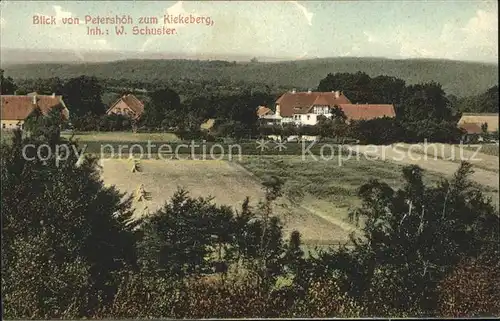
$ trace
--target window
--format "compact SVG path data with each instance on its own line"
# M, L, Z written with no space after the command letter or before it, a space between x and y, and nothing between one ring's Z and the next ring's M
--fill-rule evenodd
M307 120L310 120L310 115L307 115Z
M4 124L6 123L2 124L2 128L6 128L6 124Z

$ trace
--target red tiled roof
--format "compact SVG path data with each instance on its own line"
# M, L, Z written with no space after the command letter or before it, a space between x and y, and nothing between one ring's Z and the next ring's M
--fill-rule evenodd
M459 126L466 124L477 124L481 129L481 125L487 123L487 132L493 132L498 131L499 117L499 113L463 113L458 123Z
M394 106L390 104L339 104L339 107L342 109L348 120L367 120L384 117L395 117L395 113Z
M38 106L43 115L48 114L51 109L58 106L64 107L63 111L63 115L67 120L69 117L69 112L64 103L61 96L41 95L36 95L36 105L32 103L34 95L29 96L13 95L1 95L1 120L25 120L32 112Z
M318 95L313 103L313 105L323 105L321 106L329 105L329 101L326 99L324 95Z
M257 110L257 116L261 117L262 116L266 115L273 112L272 111L272 110L264 106L259 106Z
M323 105L332 107L336 105L345 104L349 104L352 102L340 92L338 98L334 92L287 92L280 97L275 103L280 105L280 112L281 116L288 117L293 116L293 114L308 113L314 104ZM314 102L318 100L318 104Z
M480 126L476 123L464 123L460 125L460 128L465 130L468 134L479 134L483 132Z
M137 117L139 117L144 111L144 104L132 94L129 94L122 97L121 97L111 105L107 112L108 113L121 101L122 101L132 110L133 110Z

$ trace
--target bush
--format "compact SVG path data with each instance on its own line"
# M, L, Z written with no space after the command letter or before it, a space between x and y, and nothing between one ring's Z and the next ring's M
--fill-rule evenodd
M69 150L80 150L73 143L60 141L46 142L29 138L22 140L20 132L15 133L13 144L1 146L2 202L2 283L3 303L6 318L50 318L86 316L94 312L100 304L104 304L113 297L117 286L116 273L136 263L134 225L129 222L132 215L130 208L130 198L125 198L112 187L104 187L96 168L96 159L88 158L82 162L75 153L70 153L67 160L58 162L52 143L65 144ZM50 155L36 156L36 148L42 145L52 148ZM34 149L26 149L23 156L23 147L33 143ZM40 160L46 156L45 161Z
M349 127L349 136L359 140L361 145L362 144L388 145L405 139L405 134L399 123L393 118L384 117L371 120L361 120L352 122Z
M116 295L111 303L104 305L92 316L93 319L110 318L140 318L169 317L181 314L183 306L181 299L182 282L177 279L166 278L156 274L150 274L142 272L123 271L120 275L120 283L117 289Z
M459 143L464 134L464 131L457 127L456 122L445 121L437 122L429 119L414 122L402 123L404 130L404 141L410 143L418 143L426 141L440 143L451 143L449 144Z
M439 285L440 296L439 297L439 315L446 317L457 317L500 316L500 266L496 257L497 262L487 262L474 259L466 260L460 263ZM487 253L488 257L495 254Z

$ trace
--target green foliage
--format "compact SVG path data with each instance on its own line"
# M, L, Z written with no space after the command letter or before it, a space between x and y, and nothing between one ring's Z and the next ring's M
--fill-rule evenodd
M71 115L82 116L88 113L98 116L104 114L106 110L101 98L103 91L103 89L97 78L90 76L80 76L78 77L69 79L64 85L61 90L65 103L71 111Z
M430 119L437 122L452 120L452 115L451 104L440 84L433 82L428 83L408 86L404 91L401 102L396 111L397 117L407 122L418 121Z
M80 116L71 116L71 124L74 130L81 131L104 131L108 132L119 131L131 131L134 129L135 121L132 119L124 115L115 114L103 115L98 116L87 113L86 115Z
M240 140L244 138L250 138L252 134L250 129L242 123L238 121L229 121L227 122L223 122L218 125L215 131L215 136L226 137L230 137L235 139Z
M456 264L465 257L477 257L493 248L498 240L500 223L498 214L487 198L468 181L471 170L470 164L463 163L451 181L444 181L435 187L425 187L422 182L421 170L415 166L405 167L403 174L407 182L404 188L396 191L384 183L373 181L360 188L360 195L363 200L363 206L352 215L354 219L364 218L363 238L353 240L356 246L351 255L354 260L362 263L362 275L349 272L353 283L363 279L363 292L377 315L377 305L389 301L392 308L399 307L405 310L415 309L430 312L436 310L437 294L437 285Z
M349 73L363 72L372 77L382 75L399 78L409 84L415 84L435 81L442 84L446 92L460 97L471 94L478 94L498 83L498 65L494 64L440 60L407 59L397 60L378 58L359 58L341 57L279 62L235 63L227 61L173 60L131 60L95 63L75 64L35 64L13 65L5 67L9 75L16 79L60 77L66 79L84 74L114 81L112 86L125 86L139 89L146 88L150 84L158 84L162 86L174 80L182 86L195 82L200 83L199 88L193 89L192 94L198 92L205 86L218 87L222 82L231 81L241 87L241 83L279 86L286 90L294 88L315 88L328 72ZM384 98L383 103L393 102ZM333 90L343 90L340 86ZM173 88L179 92L186 91ZM365 103L370 101L359 101Z
M182 283L182 280L170 278L157 274L153 274L142 271L130 271L124 270L119 275L119 284L115 295L111 303L102 306L92 317L93 319L118 318L124 318L128 319L139 318L149 318L163 316L175 316L179 315L183 308L184 304L182 297L185 288Z
M467 96L457 100L455 104L456 105L456 109L462 112L489 113L499 113L499 89L498 85L495 85L486 90L485 92L477 95Z
M36 137L22 139L18 131L10 145L1 144L2 204L2 288L6 318L42 318L87 316L93 313L99 304L104 304L113 297L117 281L114 274L128 266L135 266L135 237L133 231L135 225L129 222L131 217L130 200L122 200L122 195L113 188L104 187L96 170L96 160L91 158L81 161L75 153L80 151L77 145L71 142L56 141L61 152L63 145L67 147L66 153L60 152L56 157L55 147L42 138ZM24 148L32 144L33 148Z
M34 84L31 85L31 91L33 92L37 92L38 94L47 95L51 95L53 94L60 95L63 93L64 85L63 80L58 77L50 77L52 78L45 79L39 78L34 80Z
M372 78L364 72L359 71L355 73L343 73L329 74L321 80L318 87L318 91L327 92L340 90L348 97L351 102L363 104L367 103L378 104L396 104L400 102L405 88L405 81L394 77L384 76L379 76Z
M190 198L184 190L178 190L172 197L171 201L151 217L146 219L141 229L144 235L139 245L141 256L141 263L145 268L167 276L174 276L181 278L195 274L206 273L211 271L215 261L208 259L212 248L230 244L234 236L234 229L232 219L233 214L230 208L224 206L219 207L211 203L211 199L197 198Z
M182 107L179 94L168 88L164 88L155 91L150 94L150 99L149 103L145 108L144 114L141 120L141 123L149 127L162 127L167 128L176 126L183 118L182 118L185 114L181 109Z
M57 165L56 159L27 161L21 150L28 142L40 146L44 141L32 137L23 141L17 131L12 145L2 145L2 285L4 312L10 318L124 318L273 317L333 317L445 315L450 316L497 315L498 311L496 284L499 269L498 260L499 217L492 205L468 180L471 165L463 164L453 179L431 187L424 185L419 167L407 167L402 171L407 185L396 191L384 183L371 181L359 190L363 203L352 218L364 218L363 235L353 239L354 248L343 247L321 251L306 258L301 248L300 233L292 231L288 244L284 243L281 221L274 215L274 207L283 194L284 181L272 175L262 183L266 198L254 209L246 199L239 212L213 204L210 198L193 198L180 189L163 208L147 219L131 222L130 198L125 198L112 188L104 188L91 158L75 167L76 155ZM279 277L289 279L288 285L276 286ZM35 154L28 149L28 158Z
M67 122L63 114L63 106L57 106L59 107L52 108L47 115L43 115L39 108L34 109L32 113L28 116L24 123L25 130L29 133L31 137L39 139L55 144L60 138L60 132L62 128Z
M322 115L318 116L318 121L315 126L320 137L323 138L344 138L348 135L349 131L349 127L346 123L346 117L344 113L341 109L336 106L332 111L332 117L328 118Z
M485 253L486 258L472 259L468 259L461 262L445 279L441 281L438 287L439 291L439 297L438 302L440 315L448 317L492 317L500 315L500 269L498 251L498 247L496 252Z
M4 314L9 318L137 318L168 317L187 318L210 317L332 317L441 315L452 316L498 315L498 241L500 234L498 211L468 179L471 166L463 163L453 179L431 187L424 185L420 167L408 167L402 170L406 185L396 190L383 182L371 181L359 189L363 205L353 213L352 219L363 219L362 236L352 237L354 246L321 251L306 258L302 250L300 232L292 231L288 244L284 243L282 222L273 212L278 201L285 196L283 179L273 176L263 182L265 197L256 207L251 207L247 198L239 211L214 204L210 198L193 198L181 189L154 215L143 220L132 221L131 199L111 187L104 187L97 170L96 158L78 158L79 148L74 142L60 140L61 119L59 109L44 117L37 109L25 123L32 136L24 139L15 131L13 143L1 145L2 205L2 287ZM303 127L287 126L281 128L260 125L260 134L341 136L349 135L368 143L385 143L403 140L453 141L462 134L451 120L450 104L460 100L445 95L439 84L431 83L406 87L402 80L384 76L372 78L366 73L348 74L329 75L319 83L322 91L344 89L350 99L375 103L394 103L403 114L397 120L386 118L345 124L345 115L335 108L332 119L321 118L318 126ZM255 107L275 99L268 88L219 93L213 96L195 95L181 98L176 91L159 85L151 92L142 126L156 129L176 127L185 140L197 134L200 122L207 118L217 118L215 134L239 138L257 133ZM96 78L83 76L68 81L61 90L68 97L75 127L102 130L124 130L131 126L130 121L117 115L103 116L102 89ZM61 81L55 78L45 85L42 81L34 86L42 92L57 91ZM241 68L236 63L208 62L204 68ZM326 177L311 176L310 189L328 181ZM56 145L67 147L66 159L55 158ZM321 192L336 197L338 187L329 183ZM277 286L278 279L287 279L289 286ZM37 147L49 146L36 156ZM260 68L261 64L255 61L250 68ZM256 151L253 142L248 150Z
M0 94L5 95L11 95L15 93L18 87L17 86L14 82L14 80L10 77L4 77L4 70L0 68Z
M359 140L361 144L373 144L377 145L390 144L400 141L405 141L408 137L405 133L399 122L392 118L385 117L371 120L363 120L352 122L350 125L350 136Z
M241 213L236 215L230 208L223 206L219 207L213 204L209 198L190 198L185 190L178 190L167 204L154 215L146 219L141 227L143 236L138 245L141 265L147 271L167 277L183 278L208 273L219 273L224 277L230 265L238 265L243 262L246 269L253 273L259 282L271 282L279 272L284 249L282 242L282 227L277 217L272 217L272 204L281 194L282 183L275 181L265 183L266 195L266 202L262 203L256 211L248 206L248 200L243 204Z
M426 140L429 142L452 143L451 144L460 142L465 132L457 126L456 122L452 121L436 121L432 119L427 119L425 120L406 122L401 122L401 126L403 130L404 135L402 140L409 143L416 142L420 143Z

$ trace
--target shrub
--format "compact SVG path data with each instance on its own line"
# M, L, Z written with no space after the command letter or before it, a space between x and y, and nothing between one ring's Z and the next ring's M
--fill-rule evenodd
M475 259L465 260L458 265L439 285L439 315L447 317L457 317L500 316L500 267L497 256L497 263L491 262L486 262ZM486 255L491 255L494 253L489 253Z
M49 145L51 154L36 155L36 148L48 142L31 138L22 140L20 132L15 133L13 144L1 146L2 204L2 281L3 303L8 318L44 318L85 316L93 312L97 306L113 297L116 284L116 273L127 266L134 266L136 262L134 226L129 221L132 216L129 198L125 198L112 187L104 187L96 168L96 159L88 158L81 162L75 153L70 153L65 161L57 160L53 145ZM69 150L80 150L71 142L56 141L61 147L64 143ZM26 149L24 155L22 151L27 144L33 144L34 149Z

